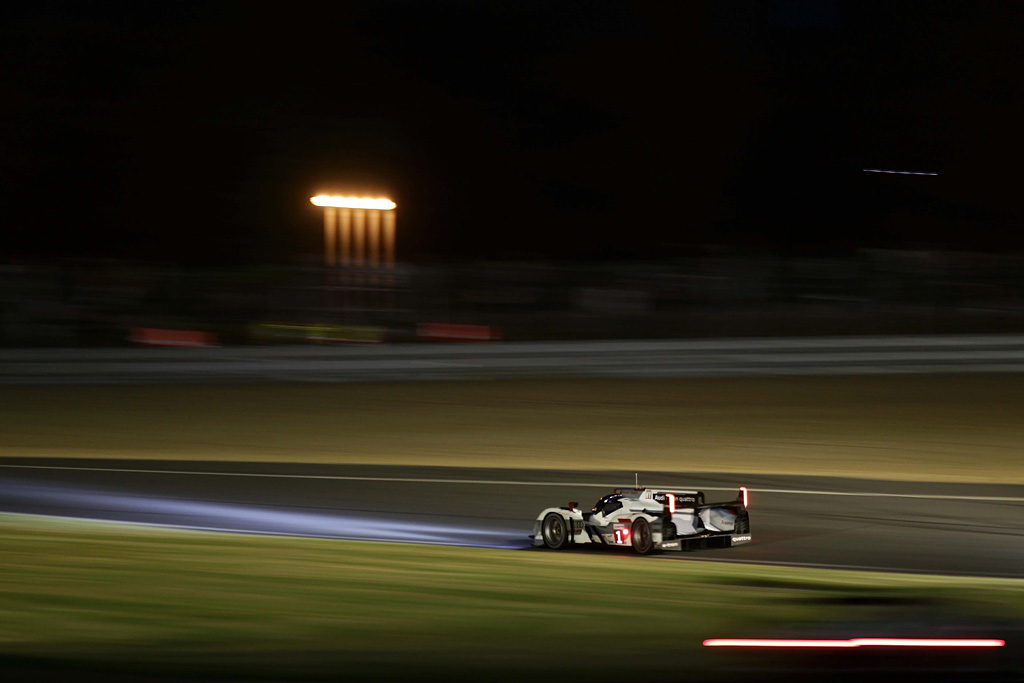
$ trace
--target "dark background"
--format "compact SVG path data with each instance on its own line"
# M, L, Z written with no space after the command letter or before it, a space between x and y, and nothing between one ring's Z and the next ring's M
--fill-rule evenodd
M1023 248L1016 167L1022 150L1021 3L799 1L682 3L670 10L623 2L376 1L321 4L227 2L173 3L41 2L6 13L1 32L3 257L33 259L100 256L184 263L285 263L320 254L321 213L307 199L322 192L392 197L399 204L399 258L406 261L673 258L710 244L777 253L845 253L861 247L1001 251ZM864 167L932 171L937 177L865 174Z

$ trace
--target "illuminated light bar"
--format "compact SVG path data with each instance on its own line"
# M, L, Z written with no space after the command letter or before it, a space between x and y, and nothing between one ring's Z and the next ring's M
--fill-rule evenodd
M759 639L707 639L702 642L705 647L744 647L767 648L847 648L872 647L1003 647L1006 641L999 639L925 639L903 638L856 638L843 640Z
M396 205L393 201L385 198L365 198L318 195L309 199L314 206L325 207L347 208L358 209L366 209L389 210L395 209Z
M674 494L670 493L666 494L666 496L668 499L670 513L675 513L676 509L676 499Z
M775 647L798 648L850 648L859 647L850 640L817 640L753 639L707 639L702 642L705 647L751 647L768 648Z
M935 176L940 175L936 172L926 172L904 171L897 170L875 169L863 169L864 172L873 173L893 174L927 176Z
M747 487L740 487L739 491L740 490L742 498L742 504L744 508L749 507L748 502L749 504L749 493Z
M895 638L860 638L854 640L860 646L921 647L1005 647L1005 641L1000 639L917 639Z

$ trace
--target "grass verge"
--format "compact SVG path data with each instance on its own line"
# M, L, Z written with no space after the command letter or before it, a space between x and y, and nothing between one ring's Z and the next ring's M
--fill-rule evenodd
M206 533L0 514L0 664L22 671L61 666L130 678L153 672L196 679L240 676L248 678L461 679L487 671L486 680L527 676L549 680L568 674L628 673L640 664L645 677L661 673L713 671L715 655L700 647L705 637L782 635L840 637L888 635L957 622L962 633L982 626L1019 623L1024 617L1024 581L854 572L703 563L582 552L504 551Z
M1024 483L1024 468L1019 467L1024 386L1017 375L947 375L703 379L482 381L462 382L72 387L0 387L0 456L37 456L317 462L486 467L620 469L623 462L647 471L702 471L847 476L888 479Z

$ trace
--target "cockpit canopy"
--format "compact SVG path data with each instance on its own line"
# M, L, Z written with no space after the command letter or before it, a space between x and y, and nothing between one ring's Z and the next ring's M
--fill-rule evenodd
M610 494L603 497L597 502L593 508L594 513L606 515L621 508L623 504L622 502L623 494Z

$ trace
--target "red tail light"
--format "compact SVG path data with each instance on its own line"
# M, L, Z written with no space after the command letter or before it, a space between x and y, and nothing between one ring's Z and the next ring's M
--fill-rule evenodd
M739 492L740 490L740 495L743 507L745 508L749 507L749 493L747 487L740 487Z

